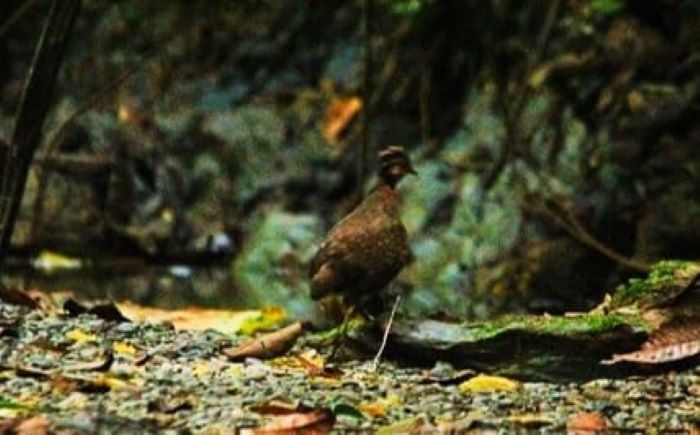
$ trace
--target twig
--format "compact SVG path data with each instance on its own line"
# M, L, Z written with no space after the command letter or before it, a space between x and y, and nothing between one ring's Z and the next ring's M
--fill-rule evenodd
M374 359L370 370L373 372L376 372L382 355L385 349L388 340L388 336L394 319L395 313L399 304L400 300L400 295L397 295L396 299L393 306L383 335L382 342L378 351Z

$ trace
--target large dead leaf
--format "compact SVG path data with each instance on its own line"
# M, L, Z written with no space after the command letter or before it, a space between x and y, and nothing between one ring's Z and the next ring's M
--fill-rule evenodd
M260 310L247 310L241 311L209 309L194 307L177 310L167 310L140 306L131 302L117 303L117 308L126 318L136 322L170 322L176 329L195 330L204 330L211 329L227 334L243 332L252 332L258 329L268 328L284 319L285 315L284 311L278 307L268 308Z
M4 421L0 421L0 433L5 434L30 435L37 435L49 433L50 425L51 425L48 419L42 416L33 416L35 417L21 418Z
M298 336L304 331L301 322L296 322L288 326L277 331L265 334L253 339L249 340L238 346L230 348L224 350L224 353L232 360L240 360L248 357L263 358L272 358L283 354L291 347Z
M258 428L246 429L241 430L240 434L274 434L326 434L330 432L335 422L335 417L331 411L326 409L312 409L282 402L271 402L271 403L260 405L252 408L251 410L259 414L264 415L269 417L269 422L263 426Z
M610 359L602 361L603 364L614 364L620 362L630 362L648 364L658 364L676 361L694 356L700 354L700 318L695 320L678 323L673 325L663 326L653 332L647 341L642 346L640 350L627 353L613 355Z

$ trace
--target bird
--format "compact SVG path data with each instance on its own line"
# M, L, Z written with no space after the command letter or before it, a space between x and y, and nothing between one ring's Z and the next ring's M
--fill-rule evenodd
M413 258L406 229L400 218L400 198L396 187L404 177L410 174L417 175L404 148L399 146L391 146L379 151L378 183L363 200L347 215L331 228L310 263L310 286L312 299L317 300L333 295L340 295L346 304L361 310L370 303L377 300L383 290Z

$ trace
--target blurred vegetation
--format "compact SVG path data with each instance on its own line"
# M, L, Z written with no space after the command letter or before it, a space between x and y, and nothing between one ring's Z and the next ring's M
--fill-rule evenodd
M370 142L374 148L398 143L409 149L421 177L402 184L404 217L417 261L401 275L397 286L411 291L402 309L413 314L482 319L500 312L558 312L594 307L619 282L646 270L655 260L700 258L700 156L699 137L700 2L689 0L536 0L530 1L374 0L371 16L372 86L363 105L371 107ZM178 263L205 265L220 259L234 276L212 291L210 275L187 291L206 295L193 300L230 305L282 304L300 316L314 309L306 295L306 262L329 226L350 209L357 180L355 163L361 143L360 122L350 121L333 137L328 137L329 108L346 96L363 96L363 2L193 1L150 2L85 0L64 60L43 146L33 168L14 241L15 253L31 255L44 248L92 259L97 264L102 257L137 257L146 265ZM0 4L0 59L0 112L0 138L9 139L23 83L48 2L7 0ZM144 273L153 282L114 291L119 298L177 290Z

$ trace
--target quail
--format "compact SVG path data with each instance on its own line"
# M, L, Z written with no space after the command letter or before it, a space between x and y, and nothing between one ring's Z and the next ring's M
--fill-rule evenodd
M407 233L399 214L399 197L396 186L407 174L417 174L412 166L408 155L402 147L392 146L379 152L379 183L354 210L332 227L310 264L310 285L312 298L316 300L329 295L339 295L354 308L362 309L368 302L376 300L380 293L412 259Z

